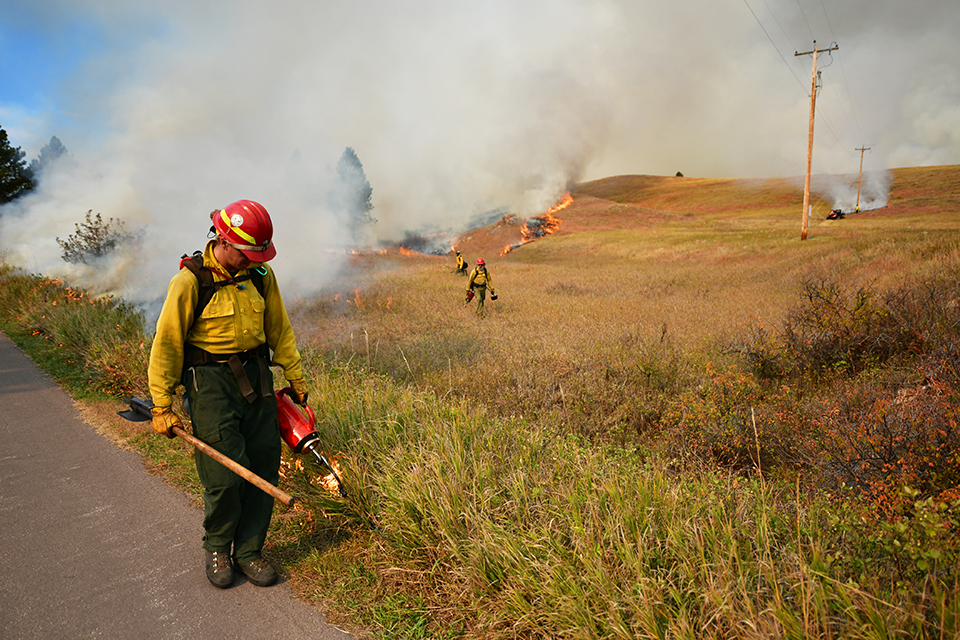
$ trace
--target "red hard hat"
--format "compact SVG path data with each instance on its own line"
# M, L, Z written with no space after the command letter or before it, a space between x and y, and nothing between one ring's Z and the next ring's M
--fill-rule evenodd
M484 259L480 258L477 260L477 264L478 266L485 265Z
M217 234L243 253L247 258L254 262L267 262L276 256L276 249L272 242L273 228L271 219L265 208L260 204L250 200L238 200L212 215L214 228Z

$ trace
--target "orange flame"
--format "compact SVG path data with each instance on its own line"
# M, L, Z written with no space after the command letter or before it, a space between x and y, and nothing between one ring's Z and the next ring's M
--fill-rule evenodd
M325 475L314 475L309 482L339 496L340 494L340 489L336 478L332 472ZM291 458L282 460L279 471L281 478L287 480L290 476L290 472L301 472L305 470L305 465L301 457L293 457ZM341 466L337 460L329 456L325 456L331 466L336 472L336 476L343 477Z
M554 216L553 214L569 206L573 201L571 194L566 193L558 204L540 216L536 216L524 222L521 228L521 242L505 247L499 255L502 256L516 248L532 241L538 238L554 233L559 227L562 220Z
M336 478L332 472L324 476L315 478L314 483L332 493L339 495L339 486ZM329 456L325 456L339 478L343 476L339 462L335 459Z

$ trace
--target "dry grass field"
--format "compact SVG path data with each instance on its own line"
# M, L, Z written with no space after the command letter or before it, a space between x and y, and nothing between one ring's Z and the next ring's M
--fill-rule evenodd
M574 186L572 204L556 214L562 221L557 232L500 255L504 248L520 240L520 221L505 219L463 235L456 245L472 266L478 256L485 258L500 300L488 303L485 319L476 318L473 304L464 306L465 278L454 275L454 257L390 254L359 255L338 289L297 305L293 314L299 335L332 359L349 360L401 380L473 400L499 413L568 425L587 435L643 427L660 394L697 380L706 361L724 361L755 326L776 326L797 303L802 281L822 276L846 286L896 287L907 279L939 268L940 261L957 254L960 243L960 166L893 170L888 207L827 221L831 203L814 194L808 240L800 241L802 181L620 176Z

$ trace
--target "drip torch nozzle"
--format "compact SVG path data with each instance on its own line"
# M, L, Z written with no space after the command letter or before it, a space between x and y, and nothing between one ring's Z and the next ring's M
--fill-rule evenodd
M325 467L330 471L337 483L338 491L342 497L346 498L348 497L342 482L333 466L326 458L318 447L319 443L319 439L314 439L305 444L304 449L314 454L320 464Z

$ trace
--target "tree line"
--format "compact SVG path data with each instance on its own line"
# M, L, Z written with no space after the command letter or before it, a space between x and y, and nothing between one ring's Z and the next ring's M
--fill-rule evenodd
M44 171L52 162L65 155L67 151L61 141L54 135L41 150L39 156L28 164L25 159L25 153L18 147L14 147L10 141L6 130L0 127L0 205L5 204L25 195L37 187Z

